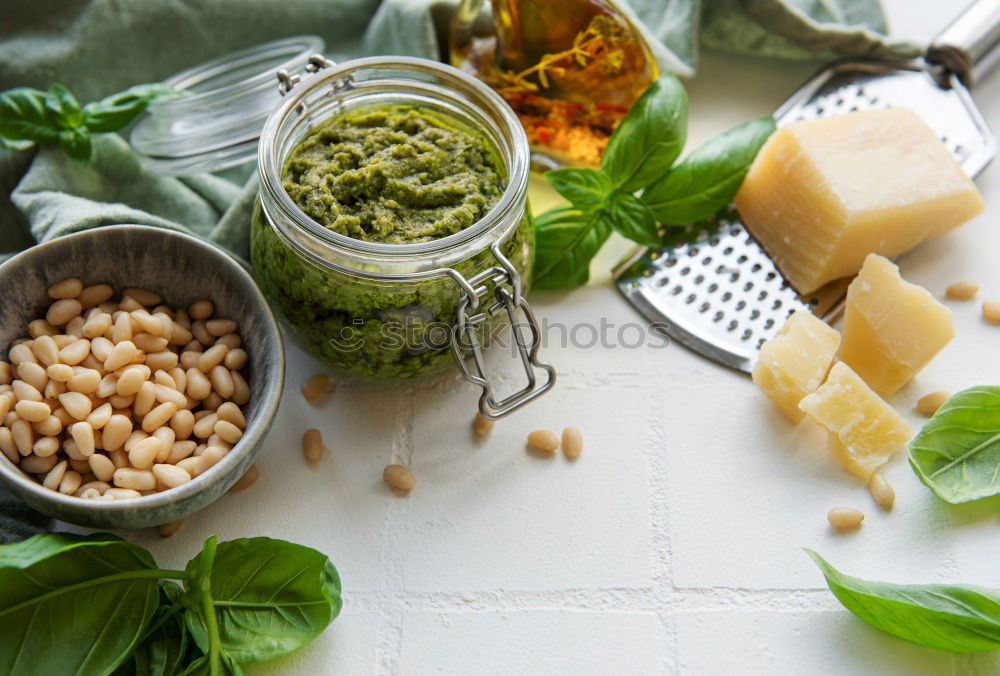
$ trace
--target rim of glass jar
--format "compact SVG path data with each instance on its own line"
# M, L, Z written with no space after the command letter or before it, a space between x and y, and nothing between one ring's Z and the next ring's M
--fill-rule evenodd
M394 56L354 59L325 68L297 83L280 106L267 119L260 140L258 154L258 172L261 188L268 198L262 205L267 219L299 250L315 260L358 276L377 279L392 279L443 276L443 270L489 248L490 244L503 238L516 227L523 214L510 215L525 208L530 156L527 137L515 113L499 95L478 79L446 64L422 58ZM330 96L335 97L345 88L349 88L352 74L366 69L387 71L396 77L366 78L364 82L404 83L430 97L462 104L476 113L477 122L491 128L494 137L490 139L506 165L506 186L497 203L475 223L450 236L414 244L395 244L368 242L334 232L309 217L297 206L282 186L280 170L286 155L291 149L282 134L286 127L294 127L292 116L299 115L304 98L328 85L332 85ZM276 205L284 217L328 256L323 255L280 230L267 208L267 201ZM405 76L406 72L434 76L454 87ZM372 263L407 271L391 273L371 270ZM358 261L359 266L345 265L331 259L344 257ZM469 248L467 244L483 239L481 247ZM508 220L507 226L490 238L491 233Z

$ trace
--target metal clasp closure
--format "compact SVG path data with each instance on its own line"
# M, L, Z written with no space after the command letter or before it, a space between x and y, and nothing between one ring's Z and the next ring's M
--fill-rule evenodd
M480 413L488 420L496 420L510 414L551 389L556 379L555 368L537 358L541 334L533 310L522 295L520 275L500 250L498 242L491 245L491 253L499 263L469 279L453 270L447 270L464 291L456 312L455 331L452 342L453 353L460 370L465 378L482 389L479 405ZM477 329L503 309L508 317L516 346L527 377L527 384L521 389L498 402L495 397L493 382L486 371ZM480 310L490 288L487 283L492 283L494 302ZM536 369L541 369L547 374L545 381L539 384ZM526 337L523 330L526 326L530 335ZM520 321L519 315L523 315L525 322Z
M283 96L290 92L302 79L302 74L298 73L290 73L285 69L281 69L277 72L277 76L279 83L279 92ZM328 59L320 54L311 54L305 67L305 72L309 74L315 73L323 69L336 65L334 61Z

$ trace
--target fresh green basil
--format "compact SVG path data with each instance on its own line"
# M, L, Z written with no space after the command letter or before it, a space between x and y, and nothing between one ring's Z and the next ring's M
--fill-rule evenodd
M117 131L127 125L154 102L187 94L160 84L140 85L82 107L70 91L61 84L55 83L45 92L24 86L0 93L0 140L4 145L17 148L26 143L47 144L58 143L65 153L74 159L87 160L92 154L91 134Z
M218 545L208 571L201 571L205 552L193 558L188 567L189 576L200 581L207 572L216 621L220 649L241 664L268 660L295 650L318 636L341 610L340 582L336 571L325 555L304 546L262 537L234 540ZM188 627L195 641L203 651L209 652L211 633L205 622L206 613L193 613L188 616Z
M661 77L651 85L633 105L612 134L602 157L601 168L616 188L625 192L634 192L647 186L667 173L684 147L686 136L688 101L684 87L674 75L669 74Z
M147 551L108 534L81 537L62 534L46 534L19 543L0 546L0 627L0 674L98 674L111 672L134 650L159 606L158 579L164 577Z
M606 217L610 222L614 230L625 237L644 246L655 247L660 245L661 238L656 220L653 214L643 201L628 193L616 192L611 198L605 210Z
M955 504L986 498L1000 493L1000 386L980 386L967 389L952 396L941 406L908 446L910 464L921 481L943 500Z
M662 225L687 225L709 218L731 202L760 148L776 128L773 119L767 117L752 120L713 138L694 151L664 177L651 185L643 192L642 199Z
M270 659L291 652L318 636L341 610L340 581L336 570L325 555L303 546L263 537L220 543L211 537L184 571L158 569L149 551L108 534L84 536L48 532L20 543L0 546L0 644L0 674L48 673L74 675L156 676L241 674L240 664ZM181 580L182 586L168 580Z
M533 276L535 288L556 289L570 288L584 284L588 280L590 262L613 231L610 222L602 216L602 210L585 211L572 207L559 207L545 212L535 219L536 237L536 250Z
M593 169L583 168L564 168L549 171L545 175L547 179L554 188L573 205L583 210L600 208L614 189L606 174Z
M840 573L815 552L807 549L808 553L823 572L830 590L850 612L877 629L923 646L951 652L965 653L996 650L1000 649L1000 593L991 589L960 585L903 585L863 580Z

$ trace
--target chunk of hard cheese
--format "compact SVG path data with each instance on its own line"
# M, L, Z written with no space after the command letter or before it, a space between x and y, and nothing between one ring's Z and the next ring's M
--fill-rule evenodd
M917 114L905 109L895 108L792 123L776 131L762 147L734 200L744 223L776 263L788 282L800 293L810 293L831 280L856 274L868 253L895 256L970 219L981 211L984 204L974 184L926 123Z
M802 399L800 406L807 416L828 430L830 450L843 467L854 474L867 479L893 455L905 445L912 435L910 428L898 413L880 397L846 364L839 362L833 366L827 379L817 390Z
M757 362L752 373L753 381L777 406L787 417L796 422L802 419L803 414L799 407L801 399L818 388L826 377L840 344L840 336L837 331L807 311L796 311L788 319L778 334L761 346Z
M953 314L925 289L902 279L897 266L882 256L871 254L866 259L860 272L848 288L839 358L850 366L876 391L888 397L913 378L954 336Z

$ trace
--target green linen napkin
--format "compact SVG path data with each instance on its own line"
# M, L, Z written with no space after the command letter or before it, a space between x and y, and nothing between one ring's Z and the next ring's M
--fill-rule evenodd
M45 89L55 80L67 86L85 103L138 83L153 82L213 57L256 43L291 35L317 34L327 42L326 54L336 59L378 53L441 58L453 0L213 0L209 2L89 0L5 0L0 38L0 90L25 85ZM0 148L0 262L14 252L67 233L108 224L139 223L183 231L209 240L245 261L249 258L248 222L256 192L252 166L219 174L178 178L158 175L144 168L122 137L111 134L95 138L93 159L87 164L71 160L55 147L16 151ZM861 54L908 58L920 52L916 46L887 39L885 20L878 0L707 0L617 0L647 38L661 68L691 77L696 71L699 43L714 48L778 58L827 58L835 54ZM0 488L0 542L28 536L42 521Z

